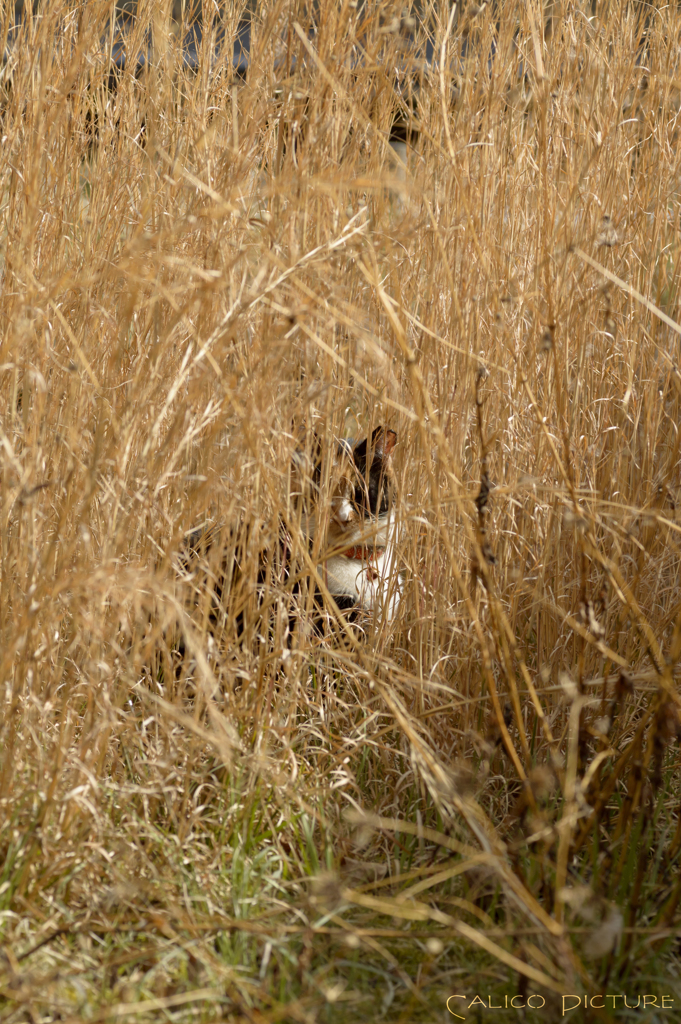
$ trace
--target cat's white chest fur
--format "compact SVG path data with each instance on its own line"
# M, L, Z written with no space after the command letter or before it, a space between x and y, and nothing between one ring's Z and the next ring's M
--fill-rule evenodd
M352 557L342 554L331 557L319 567L320 574L331 594L338 597L349 597L360 608L391 620L396 616L402 593L396 558L396 523L392 514L377 536L371 538L371 542L363 548L356 546ZM348 550L352 550L356 542L355 538L348 537ZM357 557L361 551L363 556Z

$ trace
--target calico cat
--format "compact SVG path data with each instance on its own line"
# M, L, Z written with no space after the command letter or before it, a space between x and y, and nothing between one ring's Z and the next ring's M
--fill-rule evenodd
M390 621L396 616L402 589L396 556L397 526L395 503L395 484L390 461L396 441L396 432L379 427L361 441L339 440L330 453L316 440L312 458L299 451L293 456L290 516L280 517L277 540L268 544L264 529L249 527L226 528L212 525L192 530L186 536L179 568L181 576L194 592L194 605L208 594L209 631L214 633L221 623L240 639L249 634L262 638L273 630L272 619L283 598L289 620L287 634L292 634L305 578L313 590L314 626L320 627L324 610L334 612L328 605L328 594L346 620L360 623L372 616ZM301 557L301 545L305 546L310 557Z
M385 614L388 619L393 619L399 604L401 585L396 569L396 531L394 480L391 470L391 457L396 441L396 432L378 426L371 435L355 444L347 440L338 442L329 512L323 561L318 566L318 573L338 607L344 611L351 610ZM319 510L302 524L309 540L313 540L324 517L324 502Z

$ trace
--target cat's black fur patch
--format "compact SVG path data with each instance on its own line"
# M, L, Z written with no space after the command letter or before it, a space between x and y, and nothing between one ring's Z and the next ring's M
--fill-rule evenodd
M360 508L364 507L374 517L388 514L390 502L389 479L386 470L386 462L396 443L396 433L390 430L386 431L381 427L377 427L372 434L371 440L365 439L353 448L353 457L359 472L360 479L355 489L355 503Z

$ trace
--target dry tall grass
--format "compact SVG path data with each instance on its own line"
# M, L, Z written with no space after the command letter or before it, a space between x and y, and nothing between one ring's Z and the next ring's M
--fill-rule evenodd
M430 10L439 62L424 71L406 173L388 149L400 11L321 1L318 33L310 43L303 5L266 0L255 15L249 80L235 84L229 66L211 66L208 36L196 76L184 70L168 0L143 4L129 53L153 30L153 65L137 80L128 72L112 94L103 43L112 3L48 1L17 43L3 80L0 162L0 411L1 531L0 1020L448 1020L447 997L537 996L525 1020L560 1019L562 993L656 994L645 1017L619 1003L572 1019L667 1020L660 997L678 1009L681 824L679 774L681 615L679 580L679 358L681 18L675 6L554 3L550 21L533 2ZM289 590L270 583L271 633L241 643L229 621L219 635L209 633L210 593L189 606L174 571L184 532L204 521L255 523L273 538L279 515L290 517L290 457L304 435L352 436L381 422L395 429L405 595L397 622L320 640L300 627L287 639ZM175 672L170 647L183 632L188 654ZM242 11L223 5L228 41ZM359 67L350 56L358 35L369 51ZM449 1003L470 1020L497 1015Z

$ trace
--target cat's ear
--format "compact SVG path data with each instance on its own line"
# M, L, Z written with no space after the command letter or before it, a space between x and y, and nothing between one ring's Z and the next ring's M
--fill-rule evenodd
M384 426L379 426L372 432L371 444L375 457L385 460L389 458L393 451L397 440L396 432L392 430L387 430Z

